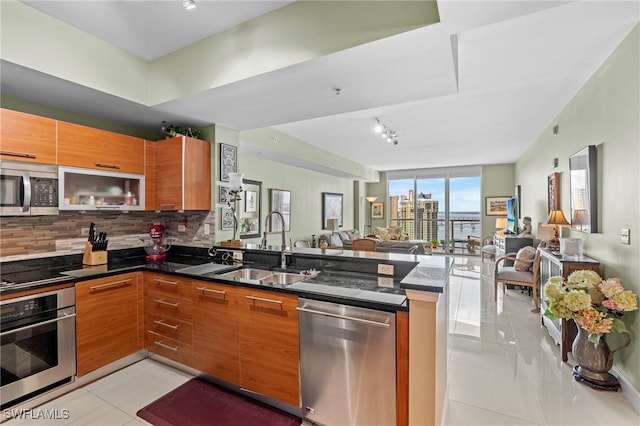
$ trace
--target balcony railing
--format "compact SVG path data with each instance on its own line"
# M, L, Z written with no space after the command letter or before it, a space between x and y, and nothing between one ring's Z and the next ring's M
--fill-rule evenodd
M437 241L438 246L443 246L443 248L466 248L470 235L482 239L481 223L479 217L464 217L462 218L454 218L449 220L449 234L448 241L445 241L445 228L446 224L444 219L391 219L388 226L401 228L412 240Z

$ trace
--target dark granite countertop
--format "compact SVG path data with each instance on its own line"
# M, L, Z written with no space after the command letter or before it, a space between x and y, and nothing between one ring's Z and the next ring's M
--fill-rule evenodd
M408 309L405 292L405 288L439 292L447 282L450 258L407 255L391 255L373 256L378 261L394 261L400 268L400 276L388 277L371 273L371 256L336 255L349 263L332 262L332 250L305 250L292 252L303 258L295 265L284 271L269 264L257 261L249 262L243 266L296 274L314 264L319 255L323 261L320 266L329 266L334 268L321 270L317 276L291 284L280 284L257 280L241 280L224 277L224 272L243 267L238 264L209 257L205 249L187 249L182 251L178 250L171 254L166 261L154 262L144 260L144 252L135 249L109 253L109 262L105 265L83 266L81 255L70 255L0 263L0 271L3 281L11 281L17 284L0 288L0 295L61 283L76 282L138 270L155 271L208 281L213 281L248 287L258 287L274 291L290 293L309 298L389 311ZM202 275L180 271L190 266L209 264L207 263L226 264L226 270ZM357 268L358 262L367 262L361 259L368 259L369 266ZM355 261L356 271L346 271L345 267L354 267ZM408 274L402 271L402 266L407 268Z

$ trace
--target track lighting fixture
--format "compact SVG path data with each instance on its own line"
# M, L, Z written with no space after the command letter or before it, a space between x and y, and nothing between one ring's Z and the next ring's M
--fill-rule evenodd
M386 141L395 145L398 145L398 136L396 132L388 127L383 123L376 117L375 119L376 123L374 127L374 132L380 134L382 138L386 140Z
M197 7L194 0L184 0L182 1L183 7L187 10L191 10Z

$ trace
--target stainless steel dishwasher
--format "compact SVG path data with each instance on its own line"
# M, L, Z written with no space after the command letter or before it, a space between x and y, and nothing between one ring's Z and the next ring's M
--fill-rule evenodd
M354 425L392 425L396 423L396 347L395 314L391 313L300 298L299 307L301 388L303 405L308 411L307 418L316 423L329 426Z

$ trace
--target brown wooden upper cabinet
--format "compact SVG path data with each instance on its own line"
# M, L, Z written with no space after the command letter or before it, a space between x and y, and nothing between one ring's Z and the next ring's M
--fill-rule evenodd
M144 160L145 148L143 139L70 123L58 121L58 164L83 168L130 173L143 175L145 171Z
M56 120L6 109L0 109L0 159L15 160L47 164L56 164Z
M149 157L155 154L155 161L147 161L147 168L155 162L155 205L151 205L147 198L147 210L211 210L211 146L209 142L184 136L176 136L176 137L155 142L155 147L147 147L147 153Z

